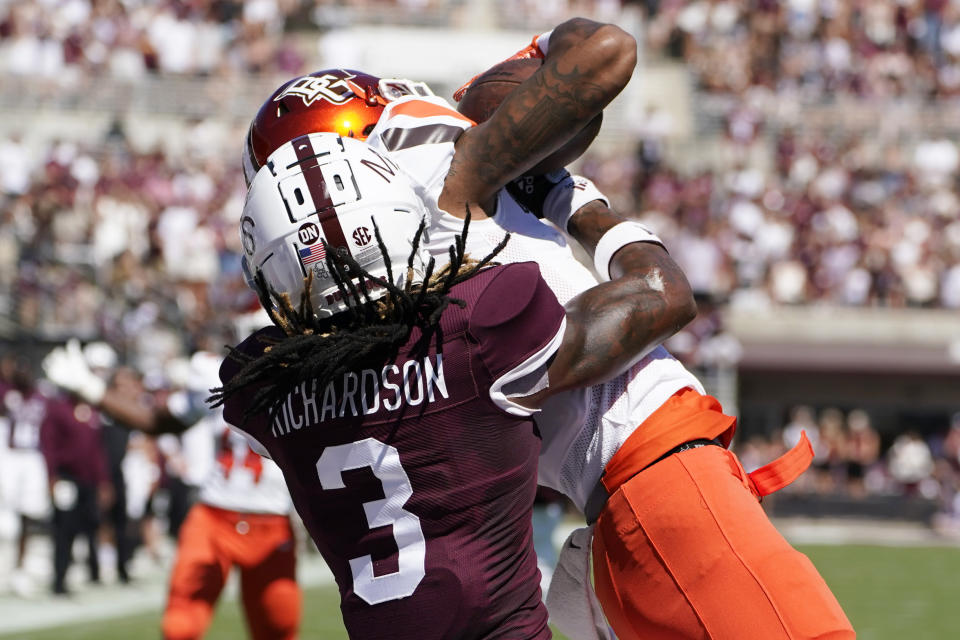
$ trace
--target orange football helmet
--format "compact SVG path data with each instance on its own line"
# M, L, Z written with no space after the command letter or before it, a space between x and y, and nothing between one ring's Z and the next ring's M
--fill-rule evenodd
M365 140L373 129L387 103L403 95L432 95L432 91L423 83L397 79L382 79L363 72L345 69L326 69L293 79L280 86L261 106L249 128L242 159L245 178L248 185L270 155L286 142L309 133L332 132L342 136Z

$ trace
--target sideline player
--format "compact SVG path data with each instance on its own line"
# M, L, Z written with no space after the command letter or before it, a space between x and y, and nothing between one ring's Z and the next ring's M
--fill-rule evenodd
M607 501L624 484L652 483L659 492L682 484L723 489L711 497L717 521L685 520L689 536L673 537L667 527L684 505L700 505L687 494L648 519L655 521L628 526L611 515L599 523L598 539L613 538L595 545L600 597L621 637L674 632L684 637L740 637L760 619L769 629L769 637L809 637L827 629L850 638L850 624L812 565L781 538L757 504L758 497L785 484L805 469L804 449L747 477L733 454L725 450L733 434L735 419L722 413L718 402L706 395L700 382L657 344L686 322L689 288L674 262L662 251L649 270L649 285L661 293L659 308L650 310L660 323L650 335L651 353L625 373L601 386L548 401L537 421L545 440L540 460L540 482L568 494L593 524L603 512L624 511L627 500ZM597 281L575 260L558 228L603 244L593 256L597 272L608 275L611 256L626 242L659 242L648 231L629 221L604 239L598 235L598 221L612 216L602 196L586 179L561 177L557 185L539 183L539 203L527 206L554 222L550 227L525 214L513 198L501 191L494 219L473 222L469 248L480 255L501 239L505 228L513 232L513 239L497 260L508 262L536 258L546 279L562 302ZM428 194L437 194L460 133L472 125L438 98L410 97L386 104L376 127L370 131L370 141L417 179ZM644 561L662 567L664 561L650 560L657 544L676 562L693 570L713 554L729 562L741 553L749 565L773 567L759 573L759 586L752 590L750 573L724 570L712 574L711 588L690 592L688 576L665 574L646 581ZM431 229L432 246L441 250L459 227L455 216L440 216ZM751 533L725 543L717 527L742 521L751 523ZM633 536L639 536L643 554L627 562L615 562L611 556L624 553ZM744 616L731 616L724 612L731 591L742 594ZM675 462L696 460L696 469L710 476L695 479ZM660 596L679 603L680 613L672 610L666 623ZM322 101L297 117L309 124L309 113L322 111ZM654 532L655 540L643 539L642 527ZM523 55L544 55L536 44ZM815 628L806 628L803 619L815 620ZM793 582L785 585L778 577L790 575ZM250 132L264 130L255 119ZM545 45L551 38L542 36L535 41ZM684 597L695 601L684 607ZM754 545L753 535L764 541Z
M88 551L86 559L90 583L100 583L100 572L98 548L98 532L101 521L101 512L112 503L113 499L109 478L105 449L101 434L102 422L101 415L91 403L68 388L64 388L64 392L49 399L40 429L40 447L46 461L53 506L52 532L54 548L53 594L67 595L66 574L73 560L74 539L81 533L86 539ZM87 355L105 349L112 351L105 343L92 343L84 354L77 351L78 360L87 365ZM91 376L99 378L91 371Z
M0 419L5 427L2 431L4 440L0 445L0 507L11 512L16 521L17 540L13 567L10 573L10 588L19 595L26 596L32 595L34 586L24 567L28 543L34 523L45 521L51 514L50 491L46 463L40 449L40 429L49 399L37 386L28 364L22 357L9 353L3 355L0 364Z
M168 598L161 625L164 640L201 639L213 618L214 608L233 566L239 568L241 599L251 637L257 640L295 639L301 618L301 592L296 581L295 539L289 516L292 506L280 469L251 450L245 437L224 422L221 410L212 410L203 402L210 389L219 385L218 369L222 358L202 350L191 356L186 391L173 394L164 407L152 408L114 388L108 388L85 366L75 342L56 349L43 361L48 378L63 388L72 389L124 426L150 434L183 433L183 439L208 452L210 466L206 471L191 469L202 478L197 502L192 506L179 532L177 555L171 572Z

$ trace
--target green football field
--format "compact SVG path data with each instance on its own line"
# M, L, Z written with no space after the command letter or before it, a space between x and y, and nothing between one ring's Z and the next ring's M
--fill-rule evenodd
M800 549L808 554L832 588L851 619L861 640L909 639L914 640L952 640L960 637L960 548L902 548L867 546L804 546ZM158 627L159 613L133 616L4 636L29 640L138 640L142 638L159 638ZM347 638L339 622L336 592L333 587L312 588L306 592L304 621L301 637L334 640ZM220 604L213 626L207 636L208 640L235 640L245 637L241 615L236 602L228 601Z

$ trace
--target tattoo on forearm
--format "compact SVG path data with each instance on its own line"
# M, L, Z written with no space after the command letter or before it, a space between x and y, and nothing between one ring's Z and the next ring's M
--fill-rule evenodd
M488 201L499 189L560 147L596 117L628 83L636 61L636 41L615 25L597 23L586 19L572 19L558 26L551 36L550 50L541 68L506 97L489 120L464 134L458 141L454 158L441 199L448 203L447 195L457 199L462 195L468 200Z
M551 47L555 50L559 50L563 47L568 46L570 42L579 42L585 39L597 31L602 25L597 22L583 18L573 18L556 27L550 37Z
M484 136L474 137L469 148L469 158L462 158L477 168L478 178L486 183L501 186L528 165L545 156L564 143L598 114L623 86L609 79L604 82L597 81L597 75L590 66L571 61L569 55L558 60L548 59L540 71L505 100L496 114L497 126L486 129Z

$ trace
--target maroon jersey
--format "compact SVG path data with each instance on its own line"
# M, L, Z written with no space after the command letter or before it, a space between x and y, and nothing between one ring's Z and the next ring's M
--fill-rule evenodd
M9 426L7 446L12 449L38 450L40 442L40 428L47 410L48 398L38 390L22 391L10 385L3 385L0 390L0 414L7 417Z
M563 328L564 312L533 263L522 263L487 269L453 289L451 295L466 302L465 308L450 305L441 316L442 349L433 338L428 351L412 348L421 334L416 330L394 361L379 369L353 371L321 390L307 381L291 394L272 424L263 416L250 416L242 428L261 443L282 470L297 509L340 586L343 620L351 637L403 639L456 638L550 638L546 611L542 603L531 529L539 440L527 411L511 403L501 391L504 384L541 367L555 350ZM241 426L250 393L234 395L224 408L227 421ZM249 353L263 352L263 332L249 337L240 348ZM236 373L237 365L229 357L220 372L225 381Z
M62 395L49 401L40 432L40 448L45 458L50 476L67 475L79 483L89 486L105 484L108 478L105 453L102 440L100 415L92 406L69 396Z

